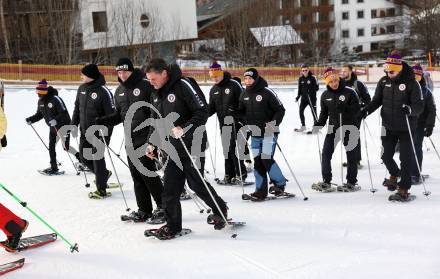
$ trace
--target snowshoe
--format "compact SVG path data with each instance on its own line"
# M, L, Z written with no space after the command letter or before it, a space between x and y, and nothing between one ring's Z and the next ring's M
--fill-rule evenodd
M121 215L121 221L132 221L136 223L142 222L146 222L152 215L139 210L137 211L133 211L128 215Z
M165 225L157 229L151 229L145 230L144 235L147 237L155 237L160 240L168 240L182 236L186 235L192 232L190 229L185 229L185 228L180 231L176 232L174 232L167 226L169 225Z
M314 190L321 192L328 193L328 192L332 192L336 191L336 187L333 187L331 183L321 182L316 183L312 184L311 188Z
M284 194L284 187L282 186L278 186L274 185L269 188L269 193L276 196L281 195L283 192Z
M0 242L0 246L5 248L6 251L11 252L19 252L30 249L36 248L52 242L56 241L57 237L57 235L53 233L49 234L47 234L29 237L24 238L20 239L18 243L15 247L11 247L11 242L10 244L9 239L6 241Z
M157 207L153 212L151 217L146 221L149 224L154 224L154 225L158 224L162 224L166 222L166 217L165 210L160 207Z
M306 126L302 126L299 128L295 128L294 131L297 132L302 132L306 131Z
M390 176L390 178L389 179L385 178L383 184L383 186L387 187L388 191L395 191L398 187L397 180L398 182L398 177L394 176Z
M78 170L76 171L85 172L91 172L91 171L86 165L81 163L82 162L77 162L74 164L76 169Z
M87 196L91 199L104 199L110 197L112 195L111 192L102 192L98 190L97 191L91 192Z
M417 197L415 195L411 195L408 191L409 190L405 189L399 188L397 192L389 196L389 201L398 202L408 202L413 200Z
M224 178L220 180L221 179L216 179L217 184L222 185L230 185L232 184L231 180L233 179L227 175L226 174Z
M8 236L7 240L3 242L0 242L0 246L4 247L7 252L14 252L18 250L18 248L22 234L25 232L28 226L28 221L24 220L23 219L23 223L21 226L13 221L14 228L15 226L16 233L10 236Z
M278 199L285 199L292 198L296 197L296 195L291 193L285 192L283 192L277 195L269 196L264 197L264 198L247 194L243 194L242 196L242 200L247 200L255 202L260 202Z
M61 171L57 169L53 169L49 167L50 168L47 168L43 170L38 170L39 173L45 175L50 176L61 175L65 174L65 171Z
M191 195L189 194L185 191L183 191L180 196L180 200L182 201L191 199Z
M0 265L0 276L9 272L11 272L22 267L24 267L23 266L25 262L25 258L24 258L19 259L19 260L4 264Z
M124 186L124 183L110 182L108 183L107 184L107 189L112 189L119 188Z
M337 186L337 191L340 192L353 192L361 190L361 187L355 184L350 183L346 183L341 186Z

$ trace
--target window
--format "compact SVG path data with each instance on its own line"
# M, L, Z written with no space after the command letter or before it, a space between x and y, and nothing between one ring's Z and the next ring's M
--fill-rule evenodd
M364 17L364 11L362 10L358 11L357 12L357 18L359 19L363 19Z
M364 3L364 0L357 0L357 3Z
M372 35L377 35L377 27L372 27L371 30L371 35L374 36Z
M309 17L308 16L303 14L302 16L301 14L301 23L307 23L309 21Z
M393 25L389 25L387 26L386 27L386 33L392 34L395 33L395 26Z
M100 32L106 32L108 31L107 20L106 12L104 11L100 12L92 12L93 26L94 31L95 33Z
M150 24L150 20L148 15L146 14L142 14L140 18L140 23L143 28L147 28Z
M371 10L371 18L377 18L377 10L373 9L375 10Z
M359 28L361 29L357 29L357 36L359 37L363 37L365 34L364 28Z
M348 20L349 18L349 12L342 12L342 20Z
M342 30L342 38L349 38L349 30Z
M349 0L342 0L342 4L349 4Z
M353 48L354 52L359 53L363 51L363 46L361 45L359 45Z
M394 17L396 14L395 8L389 8L387 9L386 10L386 16L389 17Z
M379 43L377 42L372 42L370 45L370 51L375 51L379 50Z

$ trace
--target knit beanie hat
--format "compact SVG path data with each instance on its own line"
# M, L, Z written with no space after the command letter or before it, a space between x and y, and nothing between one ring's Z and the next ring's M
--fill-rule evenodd
M257 70L254 68L251 68L247 69L244 73L245 78L247 76L248 76L254 79L255 80L257 79L259 75Z
M331 68L333 67L328 67L323 74L323 78L326 85L328 85L332 80L339 79L339 72L335 69Z
M99 78L100 77L100 73L98 68L96 64L89 64L85 66L84 66L81 71L84 75L90 78L95 80Z
M209 68L210 75L213 77L219 77L224 75L224 73L222 69L220 64L217 63L217 61L214 61Z
M385 66L385 70L388 71L401 72L403 68L402 62L402 58L397 51L398 50L393 50L389 56L388 55L384 68Z
M120 58L117 63L115 68L117 72L118 71L128 71L132 72L134 71L134 67L133 64L129 58Z
M42 80L38 82L38 84L36 88L36 93L40 95L47 95L48 91L48 84L46 80L47 79L42 79Z
M415 74L416 79L417 81L421 81L423 76L423 69L420 64L417 64L412 67L412 68Z

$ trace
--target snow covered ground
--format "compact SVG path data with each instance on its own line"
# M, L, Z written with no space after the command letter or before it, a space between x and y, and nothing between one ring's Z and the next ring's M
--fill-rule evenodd
M427 200L423 195L423 186L414 186L411 192L419 197L413 202L406 204L394 204L387 201L389 193L381 185L386 170L379 160L379 120L377 112L366 120L374 137L367 136L374 186L380 190L374 196L369 190L370 184L365 149L363 153L365 167L359 173L360 192L323 194L312 191L309 185L321 179L316 137L294 133L292 129L299 126L298 108L291 89L283 88L277 91L287 110L281 129L280 143L309 200L303 201L286 164L278 151L276 158L284 173L290 180L287 190L297 194L299 198L256 203L241 201L242 188L216 186L217 191L228 202L231 218L247 222L247 226L236 231L240 235L232 240L230 230L216 231L206 223L206 214L201 214L191 200L182 202L184 227L192 228L193 234L174 240L165 242L145 238L142 233L148 225L123 223L119 219L125 208L120 191L115 189L111 198L102 201L90 200L86 195L93 187L87 190L82 176L76 176L65 152L58 146L58 158L67 174L59 177L44 177L35 170L47 167L49 159L46 151L24 119L35 112L37 97L32 90L9 88L6 93L6 110L9 120L8 147L0 152L0 182L4 184L71 241L79 244L80 253L71 254L62 241L20 254L10 254L0 251L0 263L12 261L24 256L27 262L22 269L9 274L5 278L206 278L365 278L440 278L440 163L428 141L429 152L425 149L424 172L432 176L425 184L433 193ZM26 236L50 232L47 228L34 218L4 192L0 192L0 201L30 222ZM124 190L131 208L136 209L131 179L127 168L114 158L120 179L126 184ZM340 155L337 147L333 161L334 182L340 183ZM75 92L61 89L60 95L72 112ZM122 138L122 127L117 127L110 145L118 151ZM222 177L223 168L220 141L217 142L217 176ZM48 127L41 121L35 127L47 142ZM214 142L215 121L212 117L208 123L209 138ZM437 126L432 137L440 149L440 130ZM310 110L306 111L307 124L312 125ZM440 88L435 91L438 105L440 102ZM212 175L212 166L207 159L207 168ZM251 186L246 188L246 193L254 190Z

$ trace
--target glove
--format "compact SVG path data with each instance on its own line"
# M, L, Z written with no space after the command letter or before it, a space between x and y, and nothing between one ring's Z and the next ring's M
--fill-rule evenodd
M425 137L430 137L432 135L433 131L433 127L426 127L425 130L425 134L424 132Z
M51 127L55 127L57 125L57 121L54 119L53 119L48 122Z
M28 125L31 125L33 123L28 119L30 118L26 118L25 120Z
M300 98L300 96L297 96L295 100L295 102L298 102Z
M407 115L411 114L411 107L407 105L403 104L405 105L402 105L402 109L401 107L403 113Z

